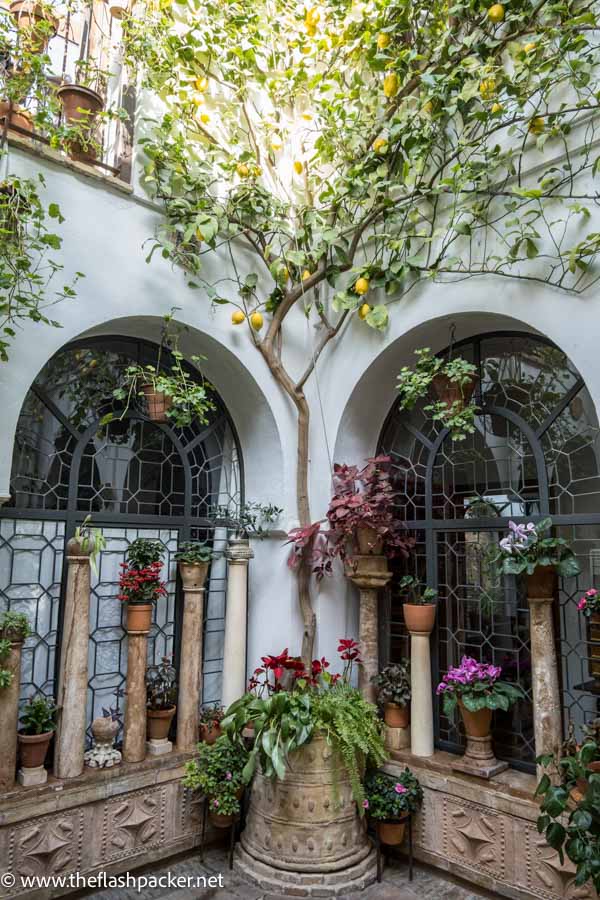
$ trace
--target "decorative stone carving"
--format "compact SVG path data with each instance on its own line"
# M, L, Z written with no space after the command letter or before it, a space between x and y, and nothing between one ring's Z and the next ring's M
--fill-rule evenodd
M466 746L464 755L456 760L452 765L453 770L487 779L491 778L507 769L509 763L497 761L493 751L491 733L484 737L473 736L467 732L466 737Z
M121 764L121 753L114 748L114 742L119 726L118 722L109 717L100 717L92 720L91 729L94 740L94 746L86 752L84 757L85 765L91 768L108 768Z
M140 791L127 795L125 799L119 798L110 801L106 804L104 816L104 845L103 858L108 861L116 858L133 856L158 846L164 841L165 795L164 788L149 792Z
M499 878L503 878L505 873L505 831L503 819L487 808L465 802L458 801L445 797L443 806L444 849L447 855L466 865L479 868Z
M596 900L598 896L590 884L579 887L575 884L576 867L567 857L562 865L558 855L538 833L536 828L532 825L527 831L527 838L525 850L526 856L526 869L528 877L527 887L545 900L553 900L558 897L568 900Z
M79 811L74 813L42 817L32 823L20 826L13 835L12 847L9 853L9 864L8 871L16 875L52 875L70 871L76 871L80 868L82 829L82 815Z

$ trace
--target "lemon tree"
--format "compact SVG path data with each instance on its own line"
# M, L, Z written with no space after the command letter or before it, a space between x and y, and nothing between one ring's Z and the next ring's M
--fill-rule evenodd
M233 323L243 327L296 409L298 422L297 502L300 524L311 523L307 484L310 408L303 388L328 343L386 327L390 315L401 315L404 298L421 284L481 276L528 279L578 293L595 281L600 235L588 224L598 160L594 147L599 99L597 6L584 0L510 0L504 3L434 0L328 0L317 5L287 0L185 0L141 0L127 23L127 57L140 71L142 83L161 99L162 112L145 126L145 184L166 212L154 248L182 265L208 302L233 304ZM301 374L286 367L286 341L290 312L299 307L319 324L318 337ZM310 541L299 573L304 632L303 657L310 658L316 624L310 600ZM231 271L216 281L206 275L205 256L226 251Z

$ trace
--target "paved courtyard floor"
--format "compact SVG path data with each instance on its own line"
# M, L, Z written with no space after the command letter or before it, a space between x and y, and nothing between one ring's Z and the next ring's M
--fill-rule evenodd
M222 874L223 887L176 888L172 890L149 886L143 890L122 888L85 894L86 900L289 900L281 895L267 892L243 879L235 870L231 871L227 868L227 854L221 850L206 851L204 863L200 862L199 855L195 852L141 873L149 877L163 875L201 877ZM384 871L382 883L373 885L365 891L347 896L342 900L474 900L500 896L473 890L470 886L451 880L438 871L415 864L413 882L409 882L407 864L402 860L390 862Z

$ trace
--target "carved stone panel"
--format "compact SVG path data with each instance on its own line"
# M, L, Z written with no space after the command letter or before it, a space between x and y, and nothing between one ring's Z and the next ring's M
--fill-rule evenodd
M73 812L47 816L13 827L8 842L8 858L2 861L2 870L15 875L18 881L19 876L51 876L79 870L81 866L81 851L83 832L83 812L79 810ZM0 895L7 895L11 893L0 890Z
M506 824L503 817L495 813L488 808L444 795L442 803L443 829L443 844L446 857L461 864L476 868L501 880L505 879L506 857Z
M166 788L162 787L151 791L139 791L107 801L104 811L103 836L103 861L110 861L125 857L133 857L161 845L165 839L165 822Z
M553 849L548 846L544 838L538 832L534 825L527 827L525 833L525 846L527 882L526 887L538 896L547 900L597 900L597 895L592 886L585 886L579 887L574 883L576 868L574 864L565 858L565 864L561 865L558 855Z

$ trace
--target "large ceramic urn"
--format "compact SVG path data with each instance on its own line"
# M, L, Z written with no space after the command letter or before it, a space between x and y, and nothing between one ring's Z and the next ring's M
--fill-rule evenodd
M241 837L242 849L237 859L242 870L264 884L279 886L280 892L287 885L315 884L315 875L321 874L323 886L332 881L347 890L363 886L374 880L375 874L372 846L367 836L364 821L358 814L347 772L324 738L318 735L308 745L290 754L284 780L270 779L259 773L254 778L245 829ZM337 785L337 804L334 798L334 781ZM336 781L334 774L334 763L338 764ZM334 876L343 869L345 877Z

